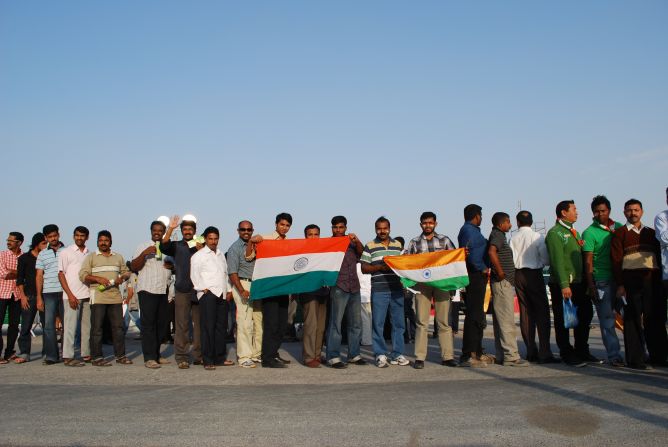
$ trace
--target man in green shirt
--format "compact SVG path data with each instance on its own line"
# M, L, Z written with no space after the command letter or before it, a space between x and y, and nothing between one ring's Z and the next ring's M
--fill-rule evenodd
M590 354L588 345L589 327L593 314L592 304L587 296L583 279L582 246L584 242L573 226L578 217L577 208L572 200L558 202L556 209L557 223L547 232L546 243L550 260L550 273L549 286L551 294L556 339L562 360L569 365L578 367L585 366L585 362L599 362ZM574 329L574 346L570 345L569 330L564 325L563 305L565 300L571 300L577 308L577 316L580 323Z
M620 344L615 328L615 317L613 309L613 305L615 298L616 286L613 279L612 264L610 253L610 244L614 231L623 225L610 219L610 201L604 196L600 195L593 198L591 205L593 216L593 222L583 233L584 270L588 291L596 307L603 342L606 349L609 364L618 367L625 366L620 354Z

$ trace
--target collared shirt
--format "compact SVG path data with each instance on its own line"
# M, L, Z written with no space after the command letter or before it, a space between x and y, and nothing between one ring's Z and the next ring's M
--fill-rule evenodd
M543 236L529 227L525 226L519 228L517 232L511 237L510 246L513 251L515 268L520 269L540 269L549 264L549 257Z
M603 226L595 218L591 225L583 231L582 236L584 242L583 251L592 253L593 259L593 279L597 281L613 280L613 273L610 246L614 231L622 225L617 222L610 226Z
M228 274L236 273L239 277L248 279L252 278L255 263L255 259L247 260L245 254L247 243L243 239L239 238L230 246L227 252L227 260Z
M129 271L123 257L115 252L111 252L109 257L104 255L99 251L88 253L83 261L81 269L79 273L79 279L85 283L85 276L92 275L102 277L108 280L116 280L119 275L123 275ZM119 288L120 284L116 284L102 290L99 289L100 284L90 284L90 294L91 304L122 304L123 298Z
M162 253L172 257L174 260L175 290L182 293L188 293L193 291L193 285L190 278L190 261L193 254L197 251L196 247L189 247L187 242L184 239L179 241L170 241L160 244L160 249Z
M388 247L383 244L379 238L375 239L367 243L364 247L360 262L372 265L379 265L384 264L383 259L386 256L397 256L401 255L402 248L400 242L394 239L390 238ZM371 282L372 292L385 292L389 291L402 290L403 287L398 276L391 270L389 271L380 271L371 273Z
M668 280L668 210L665 210L656 216L654 224L656 237L660 243L663 272L662 274L663 280Z
M90 298L90 294L89 287L84 284L79 278L79 274L81 267L83 261L89 252L87 248L82 251L74 244L61 250L58 257L58 271L64 273L67 284L74 295L79 300ZM67 299L67 296L63 296L63 299Z
M474 225L469 222L465 222L461 228L458 235L459 248L468 248L469 253L466 260L466 264L469 272L482 272L489 267L489 260L487 250L487 241L482 234L479 226Z
M495 227L491 231L489 239L489 245L496 247L500 266L502 269L506 280L512 285L514 285L515 267L513 257L513 253L507 241L506 233ZM491 270L491 282L500 282L495 266L492 263Z
M35 266L37 257L33 255L32 251L25 252L18 258L17 267L17 277L16 282L17 288L22 285L23 287L24 294L29 297L36 297L36 271Z
M627 222L626 224L626 228L630 231L634 231L635 233L639 235L645 227L642 223L640 223L640 227L638 228L632 224Z
M158 258L157 254L150 254L145 256L145 263L143 267L137 274L136 292L143 291L153 294L163 295L167 293L167 289L168 281L171 275L171 271L164 266L164 253ZM139 245L134 254L133 259L138 258L144 250L151 246L155 246L155 242L149 241Z
M359 259L356 249L357 245L351 241L345 253L338 276L336 286L347 293L356 293L360 291L360 283L357 274L357 266Z
M44 271L42 293L55 293L62 292L62 288L58 276L58 255L63 249L62 245L55 250L50 246L40 252L37 258L36 265L36 269Z
M228 285L227 264L223 253L218 249L212 251L207 245L192 256L190 274L193 285L199 300L204 294L203 290L207 289L217 297L224 297L228 290L232 290Z
M412 239L409 243L406 252L408 254L415 254L447 250L452 250L456 248L451 239L445 235L434 232L432 239L427 239L425 235L422 234Z
M10 299L13 295L16 300L18 297L17 288L15 279L4 279L7 274L9 274L10 270L17 270L18 258L22 253L20 250L18 255L8 249L4 251L0 252L0 299Z

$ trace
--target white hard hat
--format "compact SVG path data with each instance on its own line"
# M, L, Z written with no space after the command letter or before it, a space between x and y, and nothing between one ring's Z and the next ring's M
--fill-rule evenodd
M168 226L169 226L170 221L169 217L162 215L155 220L164 224L166 228Z
M190 221L196 223L197 223L197 218L192 214L187 214L182 217L182 221Z

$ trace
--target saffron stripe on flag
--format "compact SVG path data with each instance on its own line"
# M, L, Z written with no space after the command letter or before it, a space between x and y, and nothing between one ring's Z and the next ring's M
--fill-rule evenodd
M330 238L306 239L270 240L265 240L256 246L257 259L297 255L307 253L345 252L350 242L349 237L332 237Z

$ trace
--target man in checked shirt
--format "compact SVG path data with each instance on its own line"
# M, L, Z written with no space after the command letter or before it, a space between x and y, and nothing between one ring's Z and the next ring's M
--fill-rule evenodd
M418 292L415 297L415 303L417 316L415 340L415 356L414 369L424 369L424 361L427 354L429 321L432 298L434 302L435 318L434 324L438 326L438 336L441 353L441 365L455 367L459 365L454 358L453 337L452 331L448 321L451 296L450 291L445 291L421 284L416 284L413 288ZM437 224L436 214L430 211L425 211L420 217L421 234L410 241L405 253L410 254L415 254L446 250L451 250L456 248L450 238L435 231Z

